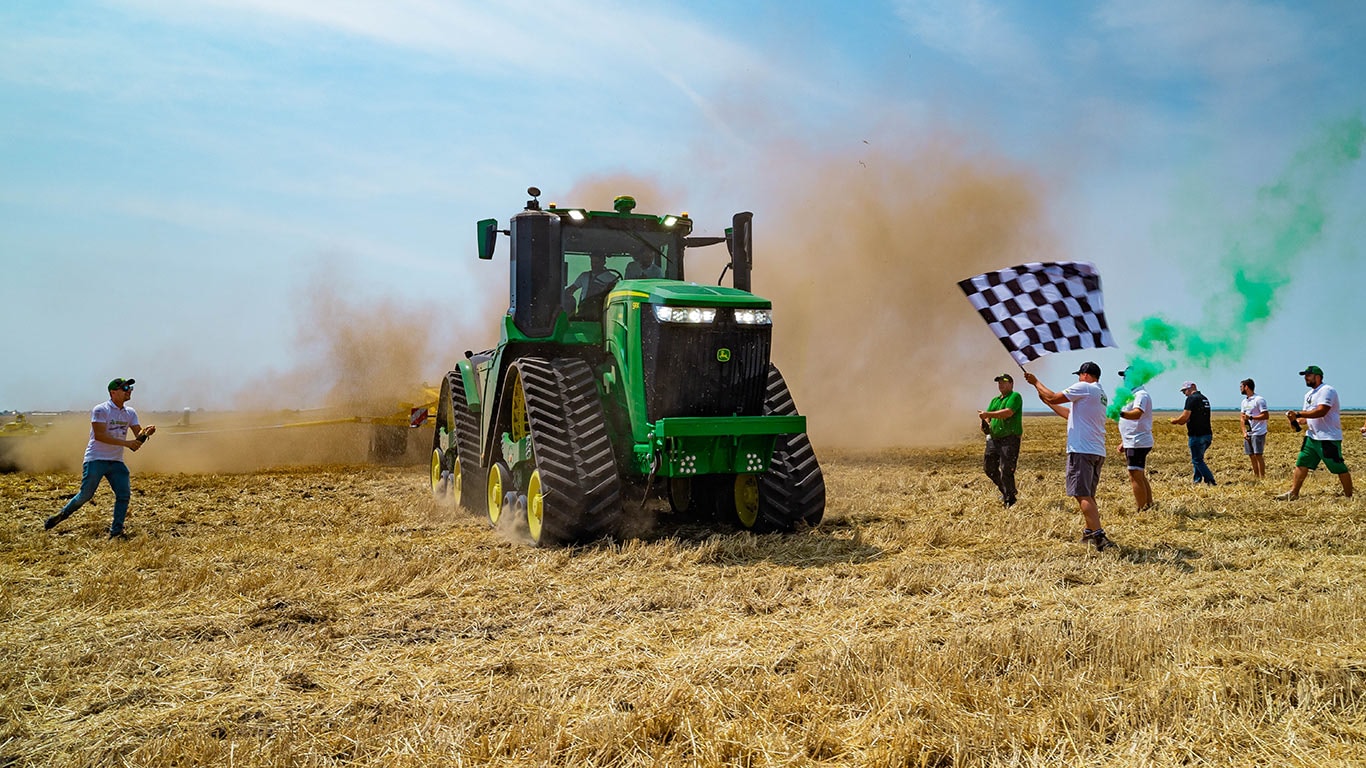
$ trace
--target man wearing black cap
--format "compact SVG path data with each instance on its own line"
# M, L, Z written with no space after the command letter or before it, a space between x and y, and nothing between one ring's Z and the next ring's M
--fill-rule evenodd
M1003 373L994 378L998 386L999 395L991 400L987 410L977 412L988 433L984 458L984 471L1000 491L1003 503L1008 507L1016 504L1017 496L1015 474L1022 432L1022 398L1013 388L1013 377L1007 373Z
M1076 499L1086 524L1081 541L1093 544L1099 552L1112 546L1101 524L1095 496L1105 456L1105 417L1108 398L1098 383L1102 371L1096 363L1087 361L1075 373L1079 380L1061 392L1054 392L1041 383L1032 373L1025 372L1025 380L1035 387L1041 400L1051 407L1070 403L1070 409L1055 408L1061 416L1064 409L1068 422L1066 488L1067 495Z
M108 384L109 400L94 407L91 413L91 432L83 461L82 480L79 492L55 515L46 520L45 529L50 530L67 518L94 496L101 479L106 477L115 495L113 518L109 531L109 538L126 538L124 524L131 493L130 473L123 459L124 447L136 452L155 431L155 426L141 427L135 410L125 404L131 399L135 379L116 378ZM133 439L126 439L129 431L133 433Z
M1309 471L1315 469L1322 463L1339 478L1345 497L1353 496L1352 478L1341 453L1342 430L1340 419L1340 405L1338 395L1333 387L1323 383L1323 370L1317 366L1311 365L1300 372L1310 390L1305 394L1303 410L1287 412L1287 416L1296 424L1303 424L1307 429L1293 472L1291 490L1275 498L1288 501L1298 499L1300 489Z

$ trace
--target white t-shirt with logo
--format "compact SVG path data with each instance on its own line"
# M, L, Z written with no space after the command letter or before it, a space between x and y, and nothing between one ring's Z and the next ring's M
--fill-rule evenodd
M140 425L137 414L132 407L125 406L121 408L110 400L96 406L91 410L91 423L102 423L106 425L106 435L118 440L127 440L129 428L134 425ZM88 444L83 461L87 462L95 460L123 461L124 447L96 441L92 425Z
M1340 409L1338 396L1334 388L1326 384L1322 384L1305 394L1303 410L1310 410L1326 402L1330 407L1328 413L1320 418L1311 418L1306 420L1308 429L1307 436L1312 439L1338 441L1342 441L1342 431L1340 421Z
M1247 431L1249 436L1266 435L1268 430L1268 420L1254 420L1250 417L1265 413L1268 409L1267 403L1262 396L1254 394L1245 397L1240 407L1242 413L1249 417Z
M1078 381L1061 392L1071 403L1068 420L1067 437L1067 453L1075 453L1105 456L1105 416L1108 403L1107 395L1097 383Z
M1142 409L1143 413L1138 419L1130 419L1120 418L1118 424L1122 448L1154 448L1154 442L1152 426L1153 412L1151 397L1141 385L1134 387L1132 393L1133 399L1124 410Z

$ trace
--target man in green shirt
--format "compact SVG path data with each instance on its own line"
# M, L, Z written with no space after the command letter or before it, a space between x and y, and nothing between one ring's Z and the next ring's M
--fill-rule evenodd
M1022 430L1022 396L1013 390L1013 377L1006 372L995 377L1000 395L991 400L987 410L979 410L978 415L987 434L984 462L985 473L998 487L1003 502L1008 508L1017 502L1015 472L1019 453Z

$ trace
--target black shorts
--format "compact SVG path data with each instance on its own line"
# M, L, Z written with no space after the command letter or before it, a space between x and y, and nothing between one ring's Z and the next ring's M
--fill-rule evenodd
M1143 448L1124 448L1128 463L1127 469L1131 471L1136 470L1146 470L1146 459L1152 448L1150 447Z

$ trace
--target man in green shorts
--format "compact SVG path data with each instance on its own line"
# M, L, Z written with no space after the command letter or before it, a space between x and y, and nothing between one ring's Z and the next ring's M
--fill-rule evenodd
M1003 373L994 378L998 386L999 395L991 400L986 411L979 410L978 415L988 436L984 456L984 471L1000 491L1002 502L1008 507L1013 506L1017 500L1015 477L1022 432L1022 396L1013 390L1013 378L1009 373Z
M1293 472L1291 489L1276 499L1287 501L1295 500L1308 473L1322 463L1339 478L1345 497L1353 496L1353 487L1350 473L1343 459L1341 444L1340 402L1335 389L1323 383L1323 370L1312 364L1300 372L1310 390L1305 394L1303 410L1287 412L1287 416L1293 423L1306 425L1307 429Z

